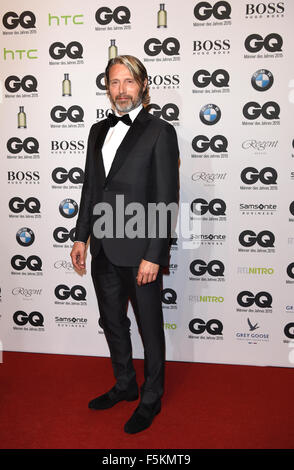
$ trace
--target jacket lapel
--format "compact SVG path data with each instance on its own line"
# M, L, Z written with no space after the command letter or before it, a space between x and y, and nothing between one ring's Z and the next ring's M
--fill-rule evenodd
M95 145L95 154L98 158L97 163L98 161L98 174L104 175L103 176L103 180L104 182L106 176L105 171L104 163L103 162L102 149L105 138L110 127L108 122L109 121L105 120L101 122L101 128L100 128L96 138Z

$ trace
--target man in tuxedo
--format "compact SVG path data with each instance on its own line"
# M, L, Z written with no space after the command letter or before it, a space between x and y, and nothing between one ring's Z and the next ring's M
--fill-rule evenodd
M148 113L145 108L149 101L148 78L144 65L135 57L126 55L109 60L105 73L105 82L114 113L92 126L89 135L84 180L75 234L75 241L71 254L73 265L79 271L85 270L86 243L90 235L90 250L92 255L91 272L99 306L100 320L109 348L116 383L112 389L89 402L90 409L108 409L123 400L130 401L136 400L139 396L135 370L133 366L130 333L130 321L127 315L127 302L131 299L144 349L144 383L141 387L140 403L124 427L126 433L137 433L150 426L156 414L160 413L164 384L165 346L161 300L162 268L168 265L170 237L178 201L178 144L175 130L170 124ZM160 206L161 210L153 211Z

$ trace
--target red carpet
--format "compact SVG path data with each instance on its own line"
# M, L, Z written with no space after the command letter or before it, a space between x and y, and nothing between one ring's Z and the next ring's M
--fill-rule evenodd
M99 411L89 410L86 405L90 399L110 389L114 382L108 358L3 352L3 362L0 366L0 424L0 449L238 449L294 449L294 408L293 404L294 376L293 370L285 368L258 367L172 362L166 363L166 392L164 396L162 410L148 430L136 435L126 435L122 427L137 406L137 402L122 402L109 410ZM135 363L139 384L143 382L143 361L137 359Z

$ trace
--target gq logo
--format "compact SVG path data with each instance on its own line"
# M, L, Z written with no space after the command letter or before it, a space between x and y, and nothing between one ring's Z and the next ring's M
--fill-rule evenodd
M32 326L38 327L43 326L44 326L44 319L43 315L39 312L38 311L34 311L29 314L23 311L16 311L13 316L14 323L19 326L23 326L27 324L28 323Z
M82 169L77 167L75 167L68 171L64 168L62 167L58 167L53 170L52 174L52 178L55 183L60 184L64 183L68 180L73 184L82 184L84 179L84 173Z
M284 332L286 336L290 339L294 339L294 323L292 322L293 323L288 323L284 328Z
M202 153L206 152L210 149L214 152L216 153L227 152L228 141L227 141L226 137L225 137L221 135L217 135L213 137L209 140L208 136L202 135L198 135L193 139L192 144L192 148L193 148L195 152Z
M164 304L170 304L168 305L175 304L176 304L177 296L176 292L172 289L170 288L166 288L162 290L161 299Z
M78 204L72 199L67 198L60 203L59 207L59 211L62 216L66 218L72 218L76 216L78 212Z
M267 52L278 52L282 51L283 39L279 34L275 33L271 33L264 38L258 34L252 34L247 37L244 44L247 51L253 53L260 52L263 47Z
M256 243L260 246L264 248L270 248L274 247L275 237L273 233L265 230L260 232L256 235L257 234L253 231L249 230L245 230L239 234L239 241L242 246L247 247L251 247L255 245Z
M66 300L70 297L75 300L78 301L85 301L86 299L86 292L85 288L79 285L76 285L71 288L70 288L66 285L58 285L55 289L55 296L60 300Z
M200 119L204 124L209 125L213 125L217 123L220 120L221 116L221 111L219 107L213 104L207 104L201 108L199 115Z
M129 24L130 22L130 18L131 14L129 9L127 7L123 6L119 6L112 11L110 8L106 7L102 7L97 10L95 16L97 23L101 25L105 25L109 24L113 19L115 23L120 24Z
M215 277L223 277L224 275L224 269L225 269L224 265L221 261L217 260L214 260L210 261L207 265L202 259L198 259L193 261L190 265L190 269L191 273L195 276L201 276L206 274L207 272L210 276Z
M271 308L272 306L272 296L267 292L260 292L255 295L253 294L249 291L243 291L238 294L237 299L239 305L246 308L251 307L254 303L260 308Z
M202 1L197 4L194 8L194 17L200 21L204 21L209 19L212 15L219 20L223 20L230 19L231 7L229 3L225 1L220 1L216 2L213 6L207 1Z
M35 28L36 17L35 17L34 13L30 11L26 11L22 12L19 16L16 12L9 11L4 15L2 20L4 27L10 30L15 29L19 24L22 28L26 29Z
M82 53L83 55L83 47L79 42L73 41L66 46L62 43L60 42L56 42L51 45L49 49L49 53L52 58L56 60L64 59L65 55L74 60L75 59L81 59L83 58Z
M54 230L53 234L54 240L59 243L64 243L68 241L70 239L73 243L75 240L74 241L75 233L75 227L69 231L66 228L62 227L58 227Z
M179 108L173 103L168 103L161 108L160 107L160 106L156 104L150 104L147 109L151 111L154 110L151 114L160 118L161 116L164 120L169 121L175 121L179 120Z
M26 267L31 271L42 271L42 263L41 259L37 256L34 255L30 256L26 259L24 256L20 255L16 255L12 257L11 262L13 269L20 271L26 268Z
M83 122L84 114L84 113L83 109L79 106L75 105L71 106L68 110L62 106L58 105L53 108L52 109L50 114L51 118L54 122L60 123L65 121L67 119L72 122L74 123Z
M196 87L200 88L204 88L211 84L218 88L228 87L230 78L229 74L226 70L222 69L216 69L211 75L206 69L202 69L195 72L193 76L193 82Z
M105 80L105 76L104 72L102 73L100 73L96 78L96 85L100 90L105 91L106 89Z
M245 104L243 108L243 113L244 117L250 120L254 120L260 117L261 114L264 119L270 120L279 119L280 107L277 102L270 101L265 103L261 106L259 103L252 101Z
M15 213L20 213L24 210L31 214L40 213L40 201L37 199L33 197L28 198L24 201L21 197L15 197L9 200L9 207L12 212Z
M211 215L219 216L223 216L225 215L226 207L226 203L221 199L214 199L212 200L208 203L205 199L199 198L192 201L191 206L191 210L194 214L199 215L203 215L207 213L209 211Z
M207 333L214 336L217 335L222 335L223 327L222 323L218 320L216 319L212 319L205 323L205 321L199 318L197 318L190 321L189 326L190 331L194 334L201 334L207 331Z
M290 214L291 213L294 217L294 201L292 201L289 207Z
M38 141L34 138L32 137L28 137L22 141L19 137L13 137L8 140L7 145L7 150L12 154L17 154L21 152L23 150L25 153L30 154L35 154L39 153L39 145Z
M270 167L266 167L259 171L256 168L252 167L246 167L248 168L243 169L240 176L244 184L251 185L257 183L259 180L262 184L267 185L272 185L277 184L277 179L278 175L276 170L274 168Z
M180 44L178 40L177 39L173 37L169 37L162 42L159 39L155 38L151 38L146 41L144 45L144 50L147 55L152 56L156 56L162 52L166 55L169 56L179 55Z
M26 75L21 80L18 76L14 75L10 75L12 76L7 77L5 81L5 87L7 91L11 93L15 93L18 92L22 87L22 90L28 93L37 92L37 84L38 84L37 80L34 76L30 75Z
M290 278L294 279L294 262L290 264L289 264L287 268L287 273Z

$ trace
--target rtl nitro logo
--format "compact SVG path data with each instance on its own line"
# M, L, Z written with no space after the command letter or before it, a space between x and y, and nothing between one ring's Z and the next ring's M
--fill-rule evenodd
M38 311L34 311L29 314L23 311L16 311L13 316L13 320L16 325L20 326L24 326L28 324L28 322L31 326L36 327L43 327L44 325L44 319L43 315L39 312Z
M38 91L37 88L38 83L36 78L35 77L31 75L27 75L22 78L19 78L19 77L15 75L10 75L12 76L7 77L5 81L5 86L6 90L10 93L17 93L21 88L24 92L29 93L34 93Z
M41 259L37 256L36 255L32 255L27 258L21 255L16 255L12 257L11 262L11 266L17 271L21 271L27 268L31 271L42 271L42 263Z
M113 21L117 24L122 25L126 24L130 24L131 13L129 9L127 7L123 6L119 6L113 10L112 10L108 7L104 6L106 7L101 7L96 11L95 16L96 22L100 25L104 26L109 24Z
M190 265L190 271L193 275L198 277L203 276L207 274L210 276L215 277L223 277L225 268L223 263L221 261L217 260L213 260L208 263L200 259L195 259Z
M281 15L282 17L285 10L284 2L271 2L269 3L250 3L246 4L245 11L246 18L247 17L253 17L254 14L256 18L257 17L264 17L264 16L268 17L270 15L272 18L275 14L277 16Z
M75 227L73 228L69 231L67 228L63 227L56 227L53 233L53 237L56 242L61 243L65 243L70 239L72 243L73 242L75 241Z
M66 300L70 298L70 296L73 300L80 301L85 301L86 299L86 290L83 286L79 285L76 285L71 288L70 288L66 285L57 285L54 292L57 299L62 300Z
M73 184L82 184L84 180L84 172L81 168L75 167L70 170L66 170L66 169L62 167L58 167L53 170L52 174L52 178L55 183L60 184L66 183L68 180Z
M247 308L248 308L255 304L257 307L262 308L272 308L272 295L267 292L263 292L265 291L260 292L255 295L252 292L248 291L243 291L238 294L237 299L238 304L242 307Z
M162 41L156 38L151 38L146 41L144 45L144 50L147 55L152 57L158 55L162 52L164 54L168 56L179 56L180 44L177 38L170 37Z
M227 20L231 19L231 5L226 1L218 1L213 5L209 2L203 1L196 4L194 8L194 14L195 18L199 21L204 21L209 20L212 16L216 19L220 21Z
M215 216L225 216L226 214L226 203L221 199L212 199L209 203L204 199L200 198L196 198L191 204L191 210L194 214L199 216L204 215L208 212L212 215Z
M277 172L274 168L270 167L266 167L259 171L253 167L247 167L243 169L240 176L243 183L247 185L253 185L259 182L265 185L276 185L278 176Z
M193 139L192 143L192 147L194 151L198 153L202 153L206 152L210 150L215 153L226 153L228 149L228 141L226 137L222 135L216 135L209 139L207 136L203 135L198 135Z
M21 153L23 150L26 154L30 154L30 155L39 153L39 144L38 140L32 137L28 137L23 140L17 137L11 137L7 142L7 149L10 154L15 155Z
M270 231L266 230L264 230L256 234L253 230L248 229L241 232L239 236L239 241L241 245L247 248L254 246L256 244L263 248L274 248L275 238L274 234Z
M243 108L243 114L246 119L250 120L256 120L261 116L267 120L277 120L281 117L279 116L280 112L280 107L277 102L271 101L267 102L262 105L256 102L252 101L245 104Z
M264 37L257 33L255 33L248 36L245 40L244 44L247 51L251 53L255 54L259 52L264 49L266 51L270 53L280 52L282 51L283 41L282 37L277 33L271 33L265 36Z
M83 110L80 106L76 105L71 106L67 109L60 105L56 105L58 106L53 107L50 113L51 118L54 122L58 123L62 123L63 122L67 119L73 123L76 123L83 122L84 115L84 111Z
M153 115L163 119L169 122L172 121L178 121L179 119L179 109L177 105L173 103L168 103L161 107L157 104L151 103L153 104L148 105L148 109Z
M202 319L198 318L191 320L189 324L189 329L193 334L198 335L204 333L205 331L210 335L214 336L219 335L221 336L223 331L223 325L220 320L214 319L212 319L206 322Z
M63 43L59 42L55 42L49 46L49 53L52 59L56 60L60 60L64 58L66 55L71 59L75 60L84 58L83 57L83 48L82 44L76 41L73 41L66 45Z
M9 30L13 30L19 26L23 28L24 29L29 29L36 28L35 24L36 22L36 18L33 12L29 11L25 11L19 14L15 13L17 12L10 11L6 13L5 13L2 19L2 22L5 28Z
M40 212L41 204L40 206L40 202L38 199L34 197L30 197L26 199L25 200L20 197L13 197L9 202L9 208L13 213L18 214L24 211L25 210L30 214L39 214Z
M222 69L218 69L211 73L204 69L200 69L194 73L193 77L193 81L194 85L198 88L204 88L212 84L214 87L219 88L228 87L230 78L229 74L226 70Z

